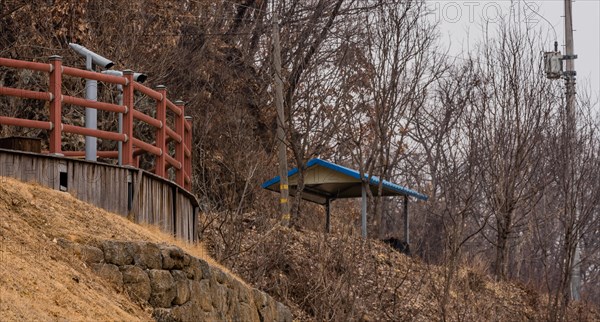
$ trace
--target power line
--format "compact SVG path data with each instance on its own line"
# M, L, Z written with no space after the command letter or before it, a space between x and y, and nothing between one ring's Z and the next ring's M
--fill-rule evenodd
M527 2L528 1L523 1L524 4L535 14L544 20L549 24L552 29L554 34L554 40L557 41L557 34L555 29L553 25L549 20L532 8L531 7Z

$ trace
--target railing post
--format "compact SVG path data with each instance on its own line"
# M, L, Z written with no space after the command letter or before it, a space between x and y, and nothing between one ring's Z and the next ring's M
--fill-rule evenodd
M49 92L53 95L49 105L49 121L53 124L49 134L49 152L52 154L60 154L62 151L61 146L62 124L61 118L62 112L62 57L54 55L49 58L52 69L49 75Z
M155 170L155 174L162 177L166 177L165 173L166 159L165 157L168 152L166 148L166 125L167 127L166 118L166 99L167 101L166 92L166 87L163 85L159 85L155 88L162 95L162 99L157 102L156 115L156 119L162 123L161 127L157 130L156 135L156 146L163 152L158 156L156 157Z
M123 76L127 79L127 83L123 87L123 104L126 108L126 110L123 114L123 134L127 135L127 140L122 145L122 165L129 166L135 166L136 164L133 154L133 139L134 135L133 122L134 96L133 71L129 70L123 70Z
M189 191L191 190L192 164L192 134L193 130L192 125L192 116L185 116L185 121L189 126L190 130L188 131L184 129L185 134L184 136L185 146L190 152L190 156L185 158L184 167L184 171L185 175L189 176L191 182L187 182L184 184L184 188Z
M175 159L180 162L181 167L176 170L176 183L182 187L186 186L185 185L185 153L184 149L185 141L185 105L183 101L178 100L174 103L181 111L180 115L175 115L175 130L177 134L181 137L181 142L176 142L175 155Z

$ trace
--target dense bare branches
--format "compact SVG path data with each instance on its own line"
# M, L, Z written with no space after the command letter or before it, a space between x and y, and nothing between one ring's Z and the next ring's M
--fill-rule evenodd
M542 167L545 159L543 146L544 132L549 127L552 114L558 107L552 95L552 85L544 78L540 69L539 58L534 54L541 49L536 43L537 36L533 30L523 34L516 28L510 28L503 23L496 38L483 44L478 55L481 59L476 65L476 73L480 78L475 88L475 96L472 104L475 116L475 139L481 143L479 151L482 162L482 179L486 184L482 186L486 199L486 205L496 219L493 228L496 239L493 243L496 248L495 273L501 279L507 278L508 270L509 240L516 237L521 227L526 226L526 218L539 199L539 192L546 182L542 177L536 174Z

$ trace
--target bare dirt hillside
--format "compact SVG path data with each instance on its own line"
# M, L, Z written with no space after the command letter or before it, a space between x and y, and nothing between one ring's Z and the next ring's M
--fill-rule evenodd
M117 290L99 277L78 257L62 248L57 241L64 239L84 243L88 241L102 239L115 239L175 244L194 256L204 259L215 265L205 254L203 248L179 242L151 227L144 227L75 199L69 194L48 189L35 184L28 184L0 176L0 316L2 321L45 321L49 320L98 321L138 321L152 320L150 311L131 301L126 294Z

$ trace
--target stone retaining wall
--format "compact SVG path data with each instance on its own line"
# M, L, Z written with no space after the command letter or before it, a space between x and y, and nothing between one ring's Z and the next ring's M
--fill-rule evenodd
M292 321L290 310L281 303L276 301L264 292L251 288L219 269L211 266L204 260L191 256L178 247L147 242L137 242L106 240L94 245L85 245L61 239L57 243L81 258L100 276L111 283L119 290L125 291L131 299L141 304L152 307L154 318L158 321Z

